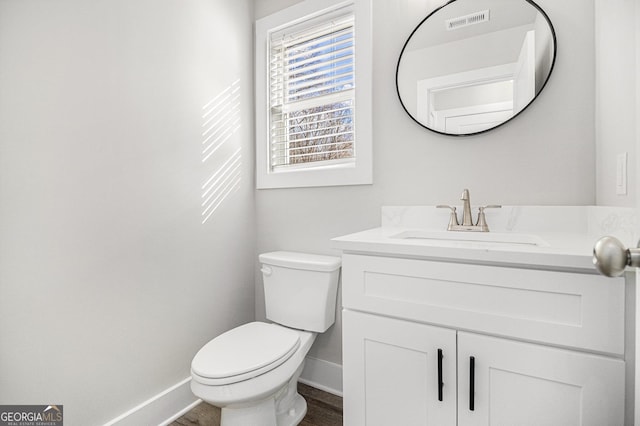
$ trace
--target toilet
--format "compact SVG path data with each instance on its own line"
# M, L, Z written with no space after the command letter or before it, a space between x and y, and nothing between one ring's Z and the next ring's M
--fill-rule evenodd
M299 424L307 412L306 402L297 391L297 382L304 366L305 357L318 334L324 332L334 323L338 282L341 259L336 257L293 252L278 251L259 255L264 284L266 316L272 323L252 322L223 333L206 344L195 356L191 365L191 389L195 396L221 409L221 425L226 426L246 425L267 426L287 426Z

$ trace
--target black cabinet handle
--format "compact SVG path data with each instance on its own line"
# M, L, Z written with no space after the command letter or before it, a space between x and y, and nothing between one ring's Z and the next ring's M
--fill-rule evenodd
M475 357L471 356L470 359L470 384L469 405L469 409L470 411L474 411L474 405L475 383Z
M443 401L443 385L444 387L443 378L442 364L443 358L443 353L442 349L438 349L438 399L439 401Z

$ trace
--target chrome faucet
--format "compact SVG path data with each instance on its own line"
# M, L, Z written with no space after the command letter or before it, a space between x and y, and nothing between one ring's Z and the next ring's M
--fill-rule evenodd
M487 208L501 208L501 205L488 205L479 207L477 221L473 224L469 190L464 188L460 199L463 203L462 225L459 222L456 207L447 205L438 205L437 208L449 208L451 212L449 223L447 229L449 231L461 231L484 232L489 232L489 228L487 224L484 210Z

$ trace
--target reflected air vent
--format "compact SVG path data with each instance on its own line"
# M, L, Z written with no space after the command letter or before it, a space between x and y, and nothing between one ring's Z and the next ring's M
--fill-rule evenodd
M446 29L450 31L476 24L489 21L489 10L484 10L471 14L455 18L450 19L445 21L446 25Z

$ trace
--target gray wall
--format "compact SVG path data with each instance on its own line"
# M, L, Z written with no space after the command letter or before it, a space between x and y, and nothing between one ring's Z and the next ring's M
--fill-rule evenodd
M64 404L66 425L102 424L190 375L190 360L203 344L217 334L254 318L254 246L252 1L248 0L56 0L0 0L0 404ZM240 88L238 123L229 128L232 136L203 164L203 106L235 82ZM203 226L202 186L238 148L240 153L239 183Z
M399 53L407 36L429 11L429 0L373 0L374 39L373 70L373 113L374 185L361 186L299 189L259 190L256 195L258 251L284 249L339 254L331 248L330 238L380 225L380 205L431 205L443 203L456 204L463 188L470 188L473 204L485 203L559 205L588 205L595 203L594 90L594 0L541 0L537 2L548 14L555 27L559 43L559 54L554 71L546 88L528 110L507 125L486 134L465 138L445 137L420 128L405 114L397 98L395 86L395 68ZM339 323L317 339L310 356L341 364L341 336ZM296 2L292 0L256 0L256 18ZM256 310L258 318L264 315L261 277L256 273Z
M631 0L610 1L604 0L595 0L596 56L596 93L595 97L596 113L596 178L597 204L615 206L636 207L636 164L638 160L636 150L636 104L635 91L638 69L636 68L635 33L634 23L637 19L634 7L639 7L637 1ZM618 154L628 153L628 181L627 195L616 195L616 161Z

